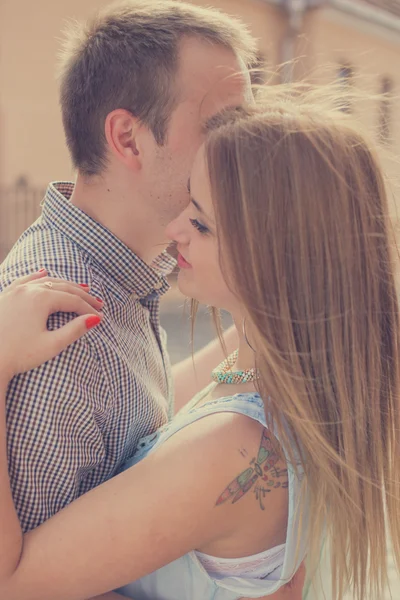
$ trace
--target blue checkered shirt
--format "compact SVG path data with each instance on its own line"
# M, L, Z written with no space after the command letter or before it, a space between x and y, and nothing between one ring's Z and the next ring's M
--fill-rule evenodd
M7 391L7 421L9 468L14 500L24 532L34 528L82 494L113 476L124 461L134 453L139 439L165 423L172 408L172 388L169 362L165 346L165 334L159 324L159 298L169 287L164 275L171 271L175 263L168 254L161 255L150 268L106 228L69 202L73 189L72 183L59 182L50 185L44 198L42 215L20 238L2 265L0 272L0 288L7 286L16 278L44 267L54 276L89 285L92 294L104 300L104 319L100 325L55 358L40 367L13 379ZM54 329L67 322L71 315L59 313L49 319L49 328Z

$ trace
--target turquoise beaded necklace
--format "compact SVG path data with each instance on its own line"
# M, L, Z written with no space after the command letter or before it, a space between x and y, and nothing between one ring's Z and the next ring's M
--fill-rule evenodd
M236 350L216 368L211 373L212 380L220 384L224 383L231 384L247 383L255 380L259 377L257 369L253 368L244 370L234 371L231 370L238 358L238 350Z

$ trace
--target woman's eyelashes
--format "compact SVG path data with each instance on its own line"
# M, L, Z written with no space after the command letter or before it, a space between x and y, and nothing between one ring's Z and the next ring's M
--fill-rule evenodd
M200 223L197 219L189 219L192 226L200 232L198 233L205 234L209 233L209 229L204 225Z

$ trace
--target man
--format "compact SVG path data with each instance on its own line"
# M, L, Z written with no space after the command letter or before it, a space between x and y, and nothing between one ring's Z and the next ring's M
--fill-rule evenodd
M242 24L216 11L167 0L137 0L108 9L84 27L76 26L68 32L60 77L62 114L67 142L77 174L76 183L52 183L47 190L41 218L24 233L3 264L0 279L1 289L23 274L45 267L49 274L81 283L104 302L104 318L102 324L46 365L15 378L9 387L7 401L9 466L15 502L24 531L36 527L74 499L112 476L135 450L138 440L164 423L171 408L172 386L164 335L159 322L159 297L169 288L165 278L174 263L162 250L166 245L164 227L188 202L187 182L193 157L201 143L204 122L224 107L241 103L246 90L246 76L236 75L253 59L255 43ZM200 373L219 362L214 348L202 355L199 368ZM68 320L67 314L54 315L48 326L56 329ZM177 369L182 381L187 381L187 367Z

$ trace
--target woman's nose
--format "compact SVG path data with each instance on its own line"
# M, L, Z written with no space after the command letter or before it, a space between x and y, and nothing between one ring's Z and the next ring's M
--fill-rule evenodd
M188 233L186 224L187 220L183 217L181 212L181 214L167 225L166 230L166 234L168 238L172 241L182 244L188 244Z

